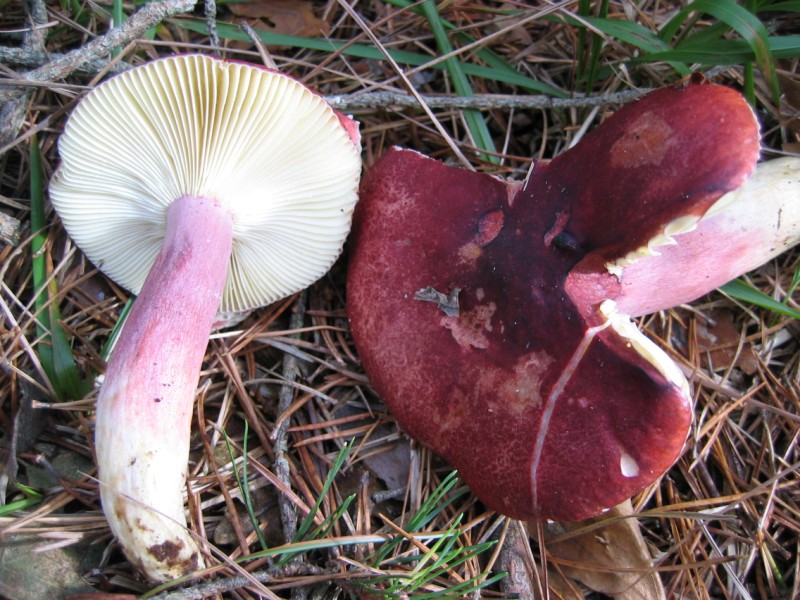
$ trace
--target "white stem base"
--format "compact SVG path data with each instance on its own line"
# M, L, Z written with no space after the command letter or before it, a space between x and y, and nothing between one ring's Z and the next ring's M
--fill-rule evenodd
M211 198L184 197L175 201L168 210L166 235L161 250L128 317L110 361L97 403L96 446L102 503L112 529L130 560L152 580L165 582L203 567L202 554L186 528L183 497L190 439L191 418L200 369L225 282L232 244L232 219L228 212Z

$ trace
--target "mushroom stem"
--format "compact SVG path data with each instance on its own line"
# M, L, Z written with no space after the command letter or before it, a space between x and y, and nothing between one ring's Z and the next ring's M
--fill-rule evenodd
M225 282L232 246L233 221L230 213L215 200L202 197L185 196L172 203L167 212L166 232L163 245L123 328L108 367L97 403L96 445L102 503L112 529L129 559L153 580L163 581L182 576L204 565L198 548L186 528L182 495L189 449L191 415L200 369Z
M753 176L737 189L722 196L694 226L658 248L653 256L645 256L620 270L620 292L616 309L632 316L644 315L694 300L744 273L756 268L800 242L800 160L792 156L760 163Z

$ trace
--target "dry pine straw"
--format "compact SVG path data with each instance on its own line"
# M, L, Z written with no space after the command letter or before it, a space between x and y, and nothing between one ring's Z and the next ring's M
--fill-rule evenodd
M347 329L343 283L346 265L342 262L307 291L302 329L289 328L296 296L255 312L239 328L213 336L202 375L190 468L191 524L232 559L259 549L242 506L221 432L226 431L240 456L245 418L250 426L249 449L254 495L270 546L283 541L275 489L283 486L273 471L273 432L285 421L291 486L283 498L302 513L315 501L334 457L345 441L356 439L347 465L322 507L329 515L347 494L356 493L356 502L331 535L366 534L388 530L381 513L402 524L402 513L414 511L447 472L447 466L423 449L408 444L367 383ZM798 322L738 304L716 293L691 305L644 318L641 325L672 355L693 383L698 414L686 453L666 476L633 500L642 530L658 566L668 597L737 598L737 581L755 598L778 598L798 590L798 425L800 410ZM522 178L532 156L551 156L566 147L587 120L598 121L603 113L577 110L525 112L493 109L485 114L498 147L505 151L500 168L482 164L471 147L460 111L439 109L434 114L451 139L447 142L428 117L417 111L379 107L359 110L367 167L388 145L401 144L449 160L453 143L479 168ZM2 315L0 321L4 369L0 383L0 429L8 433L26 398L50 403L35 353L36 337L31 310L31 254L28 228L20 244L0 247ZM47 246L66 328L83 373L103 370L99 352L128 295L93 269L69 241L52 213ZM29 131L37 128L48 176L57 164L55 143L66 113L92 79L82 75L57 86L36 87L24 102L24 127L2 160L1 209L29 226ZM111 541L100 511L93 471L48 491L42 505L0 521L4 533L34 532L52 547L91 540L104 545ZM577 31L559 23L537 20L485 43L522 72L567 91L574 89ZM402 82L385 62L285 48L264 48L282 69L329 95L377 88L404 92ZM39 428L35 443L20 447L19 481L25 482L32 464L46 465L64 452L92 458L93 395L48 411L35 411L30 421ZM387 47L437 53L425 19L376 1L357 4L358 14ZM345 552L314 552L284 574L292 587L315 583L347 568L355 577L371 548L365 545ZM207 40L173 25L158 28L155 39L129 46L119 58L131 62L191 49L210 52ZM459 511L471 527L463 539L471 544L507 530L467 494L426 528L442 530ZM47 21L61 24L46 31L48 51L62 52L84 44L87 31L103 34L106 22L73 23L51 2ZM675 78L663 64L618 70L598 82L593 93L660 85ZM796 250L775 260L748 277L762 291L783 301L800 263ZM469 9L481 3L451 2L441 12L476 38L486 37L508 23L490 12ZM89 578L105 591L141 590L120 552L110 552ZM330 37L369 43L353 19L335 4L297 2L328 24ZM766 146L797 143L797 128L761 93ZM489 552L456 568L437 583L443 587L473 577L498 557ZM412 82L425 93L452 92L445 73L427 70L412 74ZM0 30L23 29L26 20L17 4L5 5ZM658 24L664 19L659 3L644 1L638 8L640 22ZM228 56L259 62L259 52L249 43L222 50ZM604 46L601 62L622 60L632 51L616 43ZM472 80L476 93L510 93L514 91L489 80ZM543 577L524 556L520 562L533 589L543 584ZM551 560L548 578L553 596L571 588L558 585L558 560ZM741 85L741 71L732 68L717 77L722 84ZM282 389L291 393L289 411L277 415L276 408ZM244 598L267 594L252 583L238 588ZM499 554L527 553L502 537ZM328 588L355 589L340 574ZM540 565L544 550L532 539L532 558ZM284 368L289 355L297 360L294 376ZM612 2L611 13L623 10Z

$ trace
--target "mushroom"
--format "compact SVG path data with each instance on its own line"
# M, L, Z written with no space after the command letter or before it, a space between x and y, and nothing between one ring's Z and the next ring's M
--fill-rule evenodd
M665 352L640 332L628 316L687 302L797 242L797 165L794 172L794 194L780 199L745 199L739 190L768 185L759 175L749 184L759 153L759 131L753 113L737 91L695 80L686 85L658 90L618 111L574 147L548 163L537 164L524 184L450 167L408 149L387 150L363 179L352 232L346 299L353 336L367 375L402 429L454 465L475 494L491 509L520 520L581 520L619 503L650 484L675 462L684 445L692 419L692 399L686 378ZM741 212L761 213L758 237L736 231ZM781 203L794 203L794 234L774 230L781 218Z
M361 168L358 124L332 110L322 98L288 76L264 68L197 55L184 55L151 62L118 75L92 90L74 110L58 143L62 162L50 185L50 198L72 239L105 274L138 296L113 351L97 401L96 450L102 504L110 525L129 559L154 582L184 575L204 565L199 548L186 528L183 499L193 403L201 366L216 313L248 311L299 291L324 274L339 255L350 226Z

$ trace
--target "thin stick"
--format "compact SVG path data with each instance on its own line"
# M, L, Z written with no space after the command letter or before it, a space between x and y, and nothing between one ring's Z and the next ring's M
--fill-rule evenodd
M192 10L197 0L163 0L165 1L148 3L121 25L112 29L106 34L93 40L82 47L72 51L51 62L25 74L19 83L23 84L25 80L37 82L50 81L64 78L86 63L107 56L113 48L126 45L163 20L176 14ZM10 89L0 92L0 102L4 102L25 94L24 89Z
M219 48L219 37L216 24L217 22L217 9L215 0L204 0L205 19L209 37L209 42L212 49L211 51L216 57L220 53L215 49Z
M6 103L0 109L0 149L13 141L21 127L25 117L30 96L30 90L26 90L21 95ZM41 27L47 22L47 9L43 0L25 0L23 4L27 17L30 22L30 29L24 34L23 47L25 51L40 51L44 49L47 30Z
M251 584L249 578L239 575L219 579L194 585L190 587L168 591L152 596L150 600L187 600L197 598L204 598L245 587ZM291 564L281 568L272 568L253 572L251 577L263 583L270 583L277 579L283 579L289 577L309 577L309 584L313 582L313 578L322 581L339 578L341 571L335 568L327 569L322 569L306 563L304 564Z
M635 100L652 90L643 89L639 90L628 90L610 94L594 96L578 96L571 98L558 98L542 95L519 95L481 94L469 97L416 95L388 92L376 92L327 96L326 100L336 109L347 110L394 107L405 108L420 108L424 107L447 109L543 109L589 107L600 107L613 104L624 104Z
M291 384L296 380L298 373L298 362L296 356L286 352L283 357L282 377L287 383L280 388L278 404L278 420L279 424L272 435L274 440L273 451L275 459L275 473L286 486L290 488L290 467L286 454L288 449L287 434L289 420L279 418L289 410L293 402L294 394L294 388ZM295 506L281 495L279 500L282 525L286 543L292 543L297 531L297 515ZM300 292L297 297L292 308L290 320L290 329L297 330L302 329L306 308L306 292Z
M274 442L273 451L275 458L274 467L276 475L287 487L291 489L291 477L289 461L287 457L288 446L287 435L289 419L281 419L280 416L289 411L294 399L294 383L299 373L297 357L289 353L284 353L283 359L282 376L287 383L280 388L278 403L278 425L273 433ZM280 514L284 537L286 543L292 543L297 533L297 508L288 498L281 494L278 498ZM300 330L303 326L306 309L306 298L307 294L304 290L298 294L293 306L289 324L290 330ZM306 594L302 588L294 588L291 594L293 600L305 600ZM300 337L298 332L294 337Z
M39 67L51 61L63 60L66 55L58 52L46 52L42 49L0 46L0 64L31 69ZM107 70L111 73L116 73L131 69L132 65L123 61L112 61L102 58L97 58L85 62L75 68L74 72L83 75L93 75L101 71ZM33 82L21 78L18 82L12 82L16 85L33 87Z

